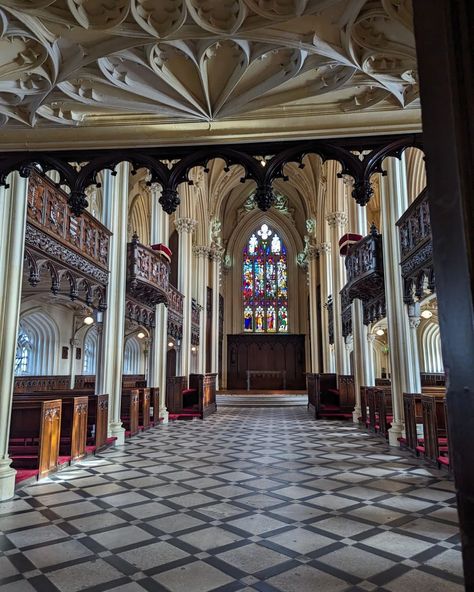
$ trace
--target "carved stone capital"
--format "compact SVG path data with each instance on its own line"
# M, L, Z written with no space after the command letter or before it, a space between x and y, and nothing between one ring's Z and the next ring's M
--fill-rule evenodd
M179 218L174 221L178 233L180 234L183 232L192 233L197 225L197 220L190 218Z
M311 245L307 247L307 252L306 256L308 261L311 261L317 259L319 255L319 247L317 246Z
M372 333L368 333L367 336L367 340L371 346L373 344L376 338L376 335Z
M410 316L409 319L410 328L413 329L417 329L420 324L421 320L421 317L417 316Z
M208 258L210 255L210 251L211 251L210 247L203 245L195 245L192 250L195 257L200 258Z
M70 345L74 348L75 348L79 347L80 343L80 340L75 338L74 338L70 340Z
M323 243L319 243L316 248L317 248L319 254L326 254L331 252L331 244L327 242Z
M224 253L224 249L221 247L217 245L213 245L209 250L209 257L212 261L216 261L221 262L223 258Z
M334 212L327 215L326 219L330 227L339 226L337 227L342 227L346 226L348 221L348 217L346 213L344 212Z

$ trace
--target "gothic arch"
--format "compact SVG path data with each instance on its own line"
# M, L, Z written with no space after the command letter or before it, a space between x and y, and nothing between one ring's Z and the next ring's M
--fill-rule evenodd
M59 329L53 318L43 311L37 309L23 314L20 319L20 327L29 335L31 346L31 361L28 365L28 374L37 375L52 375L56 373L58 362L59 340Z
M228 294L232 294L233 298L227 298L226 302L232 303L232 310L226 313L227 321L228 333L240 333L242 329L243 302L240 296L242 279L242 256L243 250L252 233L265 222L279 234L287 249L288 275L288 324L290 333L305 332L303 321L300 317L300 310L303 305L305 290L301 289L299 274L299 269L296 263L296 256L303 248L303 242L295 227L289 219L275 211L265 212L258 210L250 213L243 217L237 225L229 238L227 249L227 253L230 257L232 262L232 271ZM239 297L234 296L239 293Z

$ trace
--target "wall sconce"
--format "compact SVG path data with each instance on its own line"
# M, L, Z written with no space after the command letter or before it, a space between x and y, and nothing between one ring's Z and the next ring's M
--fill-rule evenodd
M90 325L94 323L94 318L91 316L86 316L83 320L83 324L88 325Z
M196 346L192 346L191 349L192 352L196 352L197 351L197 347Z
M168 346L169 348L173 348L174 345L173 342L168 342Z
M381 336L382 336L386 333L385 332L384 330L380 328L381 329L376 330L376 335Z
M421 316L425 319L430 319L433 315L433 313L429 310L424 310L421 312Z
M137 335L137 338L140 339L140 340L145 338L145 333L141 332L140 331Z

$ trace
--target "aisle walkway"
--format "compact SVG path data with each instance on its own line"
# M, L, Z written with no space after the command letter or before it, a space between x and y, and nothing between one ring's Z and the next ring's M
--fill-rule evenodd
M429 470L408 455L388 450L385 445L346 423L313 421L301 407L287 408L224 408L206 421L179 422L159 427L98 458L92 458L46 482L21 491L14 501L0 503L0 592L101 591L241 592L250 590L294 592L394 591L438 592L463 591L452 483L438 470Z

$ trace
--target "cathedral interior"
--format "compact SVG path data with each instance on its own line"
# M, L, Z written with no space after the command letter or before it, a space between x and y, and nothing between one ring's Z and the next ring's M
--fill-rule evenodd
M473 173L472 4L463 0L0 0L0 287L0 590L7 592L251 592L458 592L474 590L474 354Z

